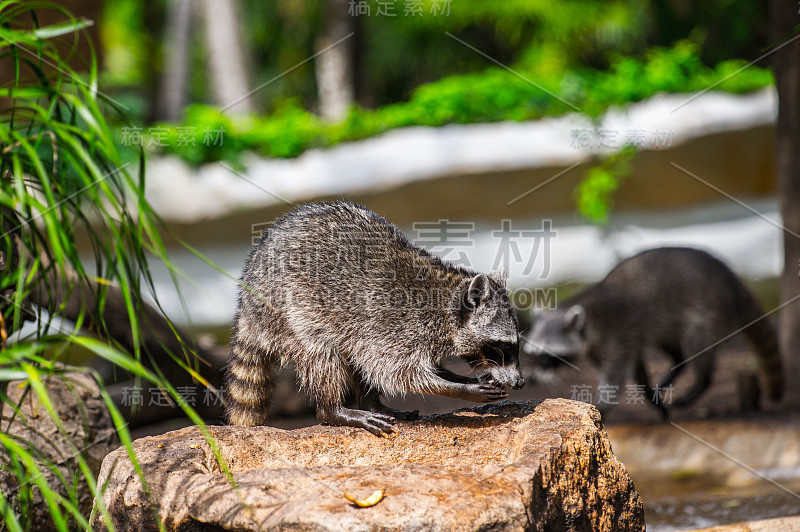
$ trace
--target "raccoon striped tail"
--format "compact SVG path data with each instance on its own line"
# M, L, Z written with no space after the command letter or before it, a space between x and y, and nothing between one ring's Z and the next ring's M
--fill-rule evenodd
M749 325L743 332L753 347L757 355L760 370L767 384L768 397L773 401L780 401L784 392L784 375L783 364L777 336L775 331L764 315L764 311L752 295L747 291L742 298L742 304L744 323Z
M226 409L226 418L229 424L234 425L252 426L265 425L269 416L270 401L274 385L273 381L277 370L278 363L274 357L256 350L248 350L234 339L231 343L231 350L227 370L225 387Z

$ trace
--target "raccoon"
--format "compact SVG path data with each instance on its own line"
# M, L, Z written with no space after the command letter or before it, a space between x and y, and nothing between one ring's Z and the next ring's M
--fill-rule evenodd
M600 282L562 304L561 309L541 315L536 319L523 347L524 353L537 355L544 366L556 361L574 361L580 356L598 368L601 374L600 383L619 387L631 381L643 386L646 396L661 412L665 419L669 416L665 405L655 397L643 359L643 352L653 349L667 355L674 365L658 384L660 390L669 386L686 367L692 366L696 379L683 395L673 402L674 406L685 406L699 398L710 385L715 363L714 353L718 344L739 331L743 332L754 348L770 399L777 401L782 397L784 387L782 361L775 332L765 320L762 308L736 275L722 262L704 251L690 248L666 247L645 251L621 262ZM606 413L613 405L604 402L599 408Z
M525 384L519 370L519 336L517 319L506 292L504 275L486 275L451 265L413 245L396 227L369 209L345 202L302 205L276 221L262 236L248 258L241 279L226 378L226 412L229 423L237 425L262 425L267 421L273 377L279 367L292 361L296 370L299 388L315 400L317 417L323 424L361 427L379 436L393 432L395 419L414 419L419 412L400 412L382 405L380 396L396 396L411 392L435 394L477 402L493 402L508 397L507 387L518 389ZM469 363L477 378L456 375L440 366L445 358L455 355ZM353 389L358 409L344 408L346 393Z

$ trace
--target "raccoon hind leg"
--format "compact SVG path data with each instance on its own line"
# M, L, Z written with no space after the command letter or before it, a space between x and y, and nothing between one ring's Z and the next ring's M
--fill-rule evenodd
M343 407L348 384L352 379L352 373L344 358L338 350L329 346L315 348L301 347L304 352L293 353L300 387L312 395L316 403L316 416L321 423L336 426L348 426L365 429L378 436L388 435L394 432L394 420L391 416L381 413Z
M645 396L650 403L652 405L659 410L664 421L668 421L669 417L669 413L663 401L659 395L663 384L658 384L656 389L651 388L649 376L642 355L638 356L634 370L634 377L637 384L642 385L644 389ZM662 383L666 381L665 378Z
M359 409L381 414L389 416L396 419L411 421L419 418L419 410L409 411L401 411L385 406L381 401L379 392L371 387L356 375L356 386L357 404Z
M715 348L709 346L714 346L714 340L706 335L689 336L681 343L684 357L684 365L690 365L694 374L694 381L681 397L675 399L674 405L678 407L685 407L697 400L711 384L715 363Z

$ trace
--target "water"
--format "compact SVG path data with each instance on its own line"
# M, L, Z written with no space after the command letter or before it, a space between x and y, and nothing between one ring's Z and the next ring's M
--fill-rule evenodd
M800 478L780 479L778 486L766 481L753 482L744 486L733 486L711 485L701 480L665 480L661 482L636 483L636 487L644 501L647 526L648 531L661 531L684 530L800 514Z

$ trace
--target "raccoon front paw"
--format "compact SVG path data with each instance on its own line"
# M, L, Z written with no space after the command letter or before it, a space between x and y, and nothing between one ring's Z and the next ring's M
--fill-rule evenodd
M501 386L493 384L479 384L485 398L482 402L491 402L500 400L504 399L508 397L508 392Z
M465 397L465 399L475 402L492 402L504 399L508 397L508 392L502 387L487 383L480 383L472 385L467 385L469 397Z

